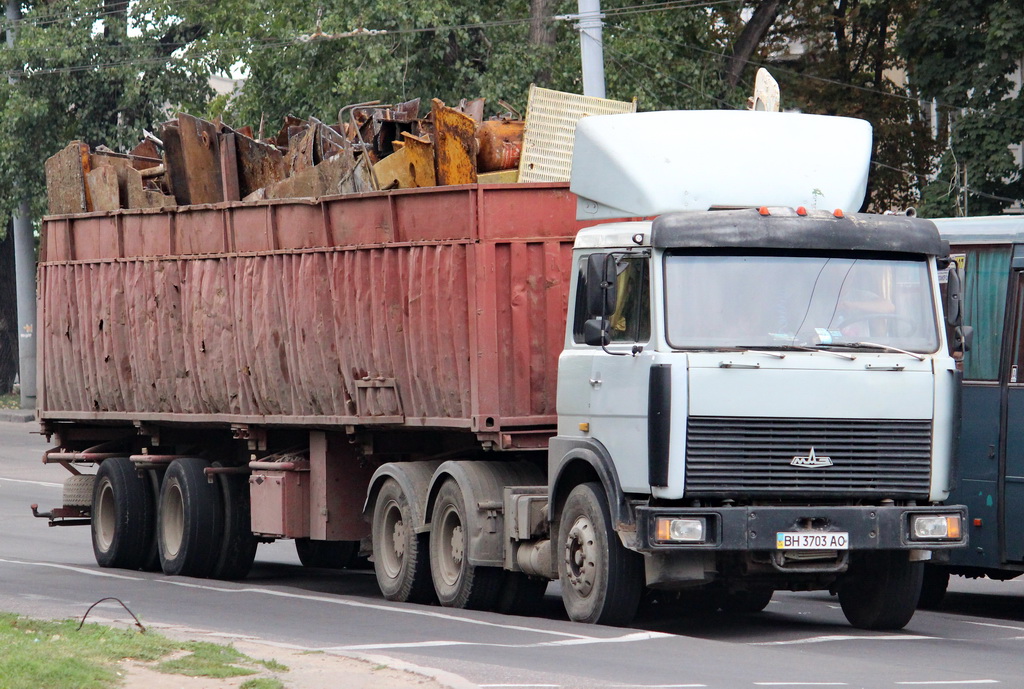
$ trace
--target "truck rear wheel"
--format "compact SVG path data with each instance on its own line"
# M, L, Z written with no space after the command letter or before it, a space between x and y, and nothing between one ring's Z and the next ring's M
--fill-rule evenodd
M496 567L475 566L468 562L469 526L463 494L456 480L449 478L442 485L435 500L429 540L431 572L434 588L440 603L448 607L478 609L490 609L495 606L504 576L504 570Z
M903 628L911 619L916 609L921 589L923 574L923 562L910 562L908 553L901 551L883 551L863 554L852 563L850 570L839 583L838 596L841 607L849 623L857 628L873 630L893 630Z
M211 573L211 578L228 580L246 578L252 566L258 545L258 540L251 530L251 517L248 481L246 476L220 474L217 481L222 495L224 530L218 560Z
M559 523L559 540L562 552L558 564L564 606L572 621L612 625L624 625L629 623L636 614L644 585L642 557L622 546L611 524L610 514L603 488L599 483L585 483L574 488L570 493L562 511Z
M408 499L398 482L389 478L383 484L376 499L372 521L374 568L379 587L383 595L390 601L431 603L434 594L430 574L427 538L425 534L416 534L414 527L414 521Z
M154 536L155 512L155 500L152 494L148 477L141 476L127 457L117 457L104 460L100 465L93 486L91 531L95 558L98 566L138 570L143 567L151 550Z
M307 538L296 538L295 542L296 552L303 567L311 567L331 569L343 569L353 564L356 559L360 541L331 541L315 540Z
M164 574L199 577L210 577L220 557L224 526L223 500L219 483L209 483L203 470L211 464L199 458L180 458L171 463L163 479L160 498L158 538L161 566Z

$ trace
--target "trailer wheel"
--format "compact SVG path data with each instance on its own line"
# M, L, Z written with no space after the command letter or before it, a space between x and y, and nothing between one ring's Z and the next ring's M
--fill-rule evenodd
M211 465L204 460L196 458L175 459L168 468L163 480L160 497L158 539L162 569L165 574L208 578L213 572L220 555L224 528L223 501L219 484L209 482L203 470Z
M921 592L918 607L925 609L935 609L940 607L947 591L950 576L947 570L938 566L925 564Z
M599 483L585 483L574 488L569 494L559 521L559 541L562 547L562 556L557 559L564 606L572 621L613 625L624 625L629 623L637 612L639 601L644 589L643 561L640 555L624 548L612 528L609 510L603 488Z
M148 477L141 476L127 457L117 457L104 460L100 465L93 486L91 531L95 558L99 566L138 570L143 567L152 546L155 519L154 500L151 494Z
M398 482L390 478L383 483L376 500L372 520L374 568L379 587L386 599L395 601L429 603L433 598L433 588L430 577L427 536L416 533L408 499Z
M360 541L331 541L315 540L307 538L296 538L295 542L296 552L303 567L311 567L331 569L342 569L350 566L355 561Z
M873 630L893 630L903 628L911 619L917 606L923 578L923 562L909 562L909 554L901 551L884 551L875 553L865 553L852 563L849 572L839 581L838 596L841 607L849 623L857 628Z
M222 498L224 528L219 555L211 574L211 578L228 580L246 578L253 564L258 544L258 540L251 530L251 520L249 486L247 476L220 474L218 480Z
M758 613L764 610L773 598L774 592L773 588L754 588L756 589L729 591L723 595L720 606L724 612L738 614L751 614Z
M430 563L433 585L439 601L443 606L486 610L495 607L504 577L504 570L496 567L475 566L468 562L469 526L463 494L456 480L449 478L442 485L437 494L433 512L429 542L430 550Z

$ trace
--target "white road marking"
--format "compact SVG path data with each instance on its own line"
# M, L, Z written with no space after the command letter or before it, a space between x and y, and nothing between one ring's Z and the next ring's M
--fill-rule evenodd
M58 483L19 479L7 478L0 477L0 482L8 482L28 484L46 487L62 488L64 484Z
M805 644L824 643L838 641L896 641L919 640L927 640L936 639L937 637L907 634L909 635L862 636L858 635L833 635L814 637L784 641L758 642L752 642L747 645L758 646L798 645Z
M999 680L987 679L978 679L974 680L946 680L924 681L899 681L894 684L901 685L929 686L938 685L946 686L965 685L999 684Z
M556 688L562 686L557 684L480 684L479 687L484 688Z
M671 636L670 634L655 632L639 632L615 637L583 637L564 640L527 643L503 643L443 640L412 642L402 642L379 644L349 645L330 647L330 650L346 651L385 650L399 648L420 648L446 646L466 646L508 648L530 648L557 647L575 645L587 645L609 643L627 643ZM531 631L543 631L527 628L519 628Z
M31 566L55 568L98 577L141 581L145 579L139 577L117 574L105 571L90 569L55 563L15 560L6 559L0 558L0 563Z
M968 621L967 624L972 624L972 625L989 627L1019 631L1024 631L1024 627L1021 626L1005 625L990 623L974 622Z
M754 687L849 687L850 685L845 682L755 682Z

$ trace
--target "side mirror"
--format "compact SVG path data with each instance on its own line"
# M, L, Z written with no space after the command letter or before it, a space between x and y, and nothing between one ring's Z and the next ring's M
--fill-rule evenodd
M609 315L614 311L616 300L616 263L611 254L592 254L588 257L587 268L586 301L588 316L601 317Z
M610 342L610 336L608 331L609 323L608 319L596 318L585 320L583 329L584 343L590 346L607 346Z
M971 350L973 339L973 327L960 325L954 328L953 333L953 351L964 353Z
M963 277L962 270L957 267L953 262L948 269L948 278L945 302L944 306L945 316L947 324L955 328L962 324L963 316L962 300L963 296L962 285L963 287Z

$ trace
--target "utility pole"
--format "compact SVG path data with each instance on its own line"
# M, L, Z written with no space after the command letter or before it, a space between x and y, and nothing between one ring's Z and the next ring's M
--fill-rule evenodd
M578 0L578 22L576 26L580 33L581 55L584 95L602 98L606 98L603 54L602 31L604 15L600 12L600 0Z
M20 398L22 408L34 408L36 403L36 314L35 253L34 238L28 202L22 199L13 220L17 301ZM19 0L6 0L6 17L8 24L6 38L8 47L13 47L17 34L18 24L21 20L21 4ZM12 75L9 82L14 83L18 80Z

